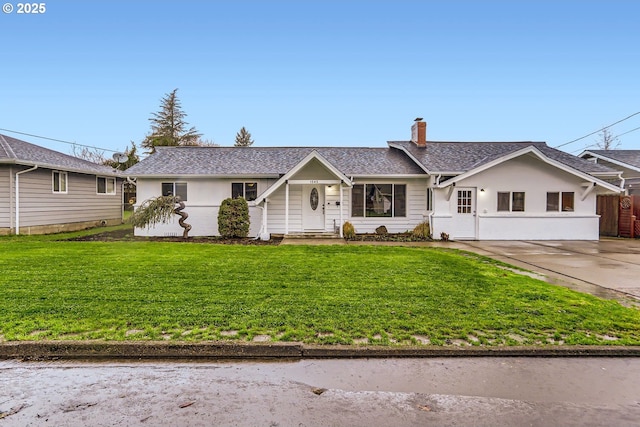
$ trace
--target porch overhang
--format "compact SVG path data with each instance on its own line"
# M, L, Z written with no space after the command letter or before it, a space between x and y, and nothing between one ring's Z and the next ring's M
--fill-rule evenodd
M333 185L340 184L341 186L352 187L352 181L345 175L341 172L325 158L315 150L314 150L281 177L271 186L257 197L258 203L262 203L272 194L285 184L320 184ZM314 159L321 163L331 174L335 176L335 179L323 179L313 180L315 179L297 180L290 179Z
M290 185L338 185L339 189L340 210L339 215L340 219L339 236L343 238L342 224L344 220L344 205L343 201L344 195L343 187L352 187L352 181L332 164L315 150L314 150L282 176L271 186L258 196L256 200L256 204L263 204L263 227L265 235L269 233L267 225L268 217L267 210L268 202L268 198L284 185L285 189L285 235L289 235L289 225ZM320 163L334 178L312 179L291 179L307 165L314 160Z

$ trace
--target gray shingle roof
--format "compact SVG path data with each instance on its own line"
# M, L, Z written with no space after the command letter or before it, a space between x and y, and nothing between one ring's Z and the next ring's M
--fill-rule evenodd
M635 167L640 169L640 150L586 150L589 152L600 156L609 158Z
M111 167L97 164L52 150L8 136L0 134L0 164L18 164L43 167L90 174L97 174L111 176L121 175Z
M406 150L432 173L445 172L465 172L471 170L491 161L532 145L546 156L567 166L588 174L599 173L610 173L615 171L605 166L600 165L547 146L545 142L450 142L428 141L423 149L410 141L389 141L389 144L400 146Z
M125 171L128 176L193 175L230 176L236 175L255 176L261 175L270 176L279 176L286 173L313 151L317 152L341 172L348 176L379 175L404 175L425 173L401 151L387 148L341 147L157 147L155 153Z

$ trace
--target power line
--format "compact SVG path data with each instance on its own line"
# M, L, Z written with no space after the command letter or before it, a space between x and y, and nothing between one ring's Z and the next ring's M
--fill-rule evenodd
M640 127L636 127L636 128L630 130L626 132L616 135L613 139L617 138L623 135L625 135L629 133L633 132L640 129Z
M115 153L119 151L115 150L86 145L74 142L67 141L53 138L46 137L38 135L21 132L7 129L0 128L0 131L4 131L17 134L38 138L68 144L75 146L78 146L90 148L98 150L107 151Z
M574 154L587 149L589 148L598 147L598 144L592 144L576 150L569 152L572 154ZM640 126L630 130L623 133L617 135L612 138L612 140L614 140L621 136L628 134L635 131L640 130Z
M593 135L604 130L608 128L624 121L630 118L639 114L640 114L640 111L639 111L614 123L604 127L600 129L581 137L555 147L553 148L559 148L578 141Z

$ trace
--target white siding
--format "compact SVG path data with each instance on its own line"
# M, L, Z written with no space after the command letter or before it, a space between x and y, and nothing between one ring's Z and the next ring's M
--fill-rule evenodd
M582 185L584 181L574 175L547 164L531 155L526 155L503 163L458 182L456 188L466 187L475 188L477 207L476 235L479 240L598 240L598 217L595 213L596 191L591 192L583 201L581 196L587 187ZM434 237L439 238L441 231L450 234L450 238L455 239L457 234L452 217L456 208L455 194L447 201L449 189L435 190L435 212L432 219ZM525 191L525 212L497 212L497 192ZM575 192L574 212L546 212L547 192Z
M427 219L426 200L427 178L405 179L372 179L362 180L356 179L354 184L406 184L407 196L407 213L406 217L389 217L381 218L351 217L350 190L344 191L350 195L346 202L349 214L348 220L353 224L357 233L373 233L377 227L384 225L390 233L396 233L410 231L417 225Z
M192 226L189 236L218 236L218 213L222 200L231 197L231 183L236 182L258 182L258 194L262 193L270 185L272 180L242 179L212 179L198 178L182 179L178 178L164 179L147 179L139 178L137 182L137 200L136 209L146 200L160 196L163 182L187 182L187 198L184 211L189 217L184 221ZM167 224L159 224L154 227L134 230L137 236L181 236L183 231L178 222L179 216L175 215ZM249 236L253 237L258 235L262 224L262 211L260 207L250 206L250 227Z

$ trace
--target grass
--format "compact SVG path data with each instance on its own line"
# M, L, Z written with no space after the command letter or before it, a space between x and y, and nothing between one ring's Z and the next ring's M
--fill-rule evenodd
M251 340L267 335L271 341L299 341L307 343L405 345L429 342L436 345L604 344L640 345L640 311L507 271L486 258L445 249L372 246L252 246L153 242L96 242L56 241L60 236L22 236L0 238L0 341L39 340ZM75 237L83 233L71 233L64 237Z

